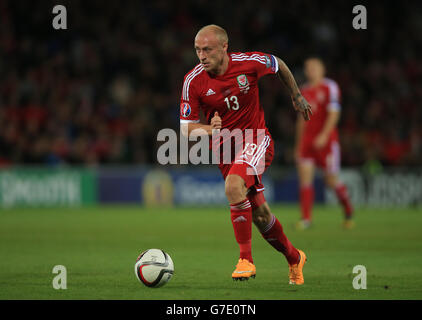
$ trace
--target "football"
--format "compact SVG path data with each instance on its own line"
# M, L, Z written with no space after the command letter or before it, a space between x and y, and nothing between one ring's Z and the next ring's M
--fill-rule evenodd
M162 250L158 249L148 249L140 254L137 259L135 265L135 274L139 281L148 287L155 288L161 287L165 284L172 278L174 270L174 265L170 255Z

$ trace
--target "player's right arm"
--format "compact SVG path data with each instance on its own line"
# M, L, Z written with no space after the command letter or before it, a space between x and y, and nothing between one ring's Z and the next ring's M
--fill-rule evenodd
M199 136L206 135L210 136L217 131L214 130L220 130L222 125L222 121L220 116L219 116L218 112L215 112L213 117L211 120L210 125L208 125L200 123L181 123L181 127L182 133L185 136Z

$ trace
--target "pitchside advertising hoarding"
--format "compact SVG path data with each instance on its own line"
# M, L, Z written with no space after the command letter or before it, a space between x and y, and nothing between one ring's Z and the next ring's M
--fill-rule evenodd
M95 174L91 170L73 169L18 168L8 170L0 170L0 204L3 208L21 206L31 207L46 206L50 207L59 206L76 206L92 204L96 202L96 191L97 191Z
M98 193L100 203L142 203L148 206L173 205L208 205L228 204L224 192L224 182L219 172L213 168L202 169L192 168L182 168L166 170L159 169L139 169L137 170L124 168L119 169L101 170L98 179L99 192ZM273 181L270 179L263 179L266 186L266 196L273 201Z
M358 170L350 169L346 169L341 172L340 177L348 187L352 202L358 206L381 207L413 207L422 205L422 168L412 169L401 168L399 169L391 169L382 171L375 174L371 174ZM336 203L336 196L329 190L325 190L325 203L329 204Z
M34 168L17 168L0 171L0 206L4 208L21 207L49 207L80 206L98 204L124 204L154 206L201 206L228 205L224 192L224 182L218 170L211 166L203 168L183 166L169 168L155 167L133 167L86 169L82 168L60 169ZM405 207L422 205L422 170L390 170L371 175L355 169L344 169L341 174L341 178L348 187L351 198L355 206L386 207ZM272 203L298 203L298 182L295 168L278 168L274 167L266 172L263 179L266 199ZM315 180L315 202L333 204L338 202L335 195L324 187L322 176L319 172Z

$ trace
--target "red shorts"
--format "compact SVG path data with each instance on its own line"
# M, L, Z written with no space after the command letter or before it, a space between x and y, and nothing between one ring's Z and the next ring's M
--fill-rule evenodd
M274 144L270 134L268 133L256 144L247 144L243 151L237 155L232 163L228 164L220 164L219 167L224 179L231 174L236 174L243 178L244 181L248 190L248 195L251 194L262 193L265 189L261 179L262 175L271 163L274 156Z
M340 169L340 146L338 140L332 139L327 144L324 148L318 150L313 147L312 143L302 143L300 149L299 162L304 163L312 163L330 173L338 173Z

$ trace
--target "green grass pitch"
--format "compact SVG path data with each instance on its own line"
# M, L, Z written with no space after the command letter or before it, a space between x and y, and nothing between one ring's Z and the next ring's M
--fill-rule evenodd
M253 226L253 252L257 273L256 279L242 282L232 282L231 275L238 258L238 252L227 208L153 208L114 206L77 209L13 209L0 211L0 299L285 299L422 299L422 212L417 209L359 209L356 214L356 229L344 231L341 227L342 217L339 207L316 207L314 213L314 228L303 232L294 230L293 225L298 218L298 206L274 206L272 210L282 223L286 233L294 245L307 253L308 261L304 269L305 283L302 287L288 285L288 267L285 258L265 242ZM134 264L139 252L149 248L160 248L169 253L175 264L175 273L171 281L163 287L156 289L148 288L139 283L134 274ZM54 275L51 271L55 265L64 265L67 269L67 290L56 290L51 286ZM367 270L367 290L355 290L352 286L354 265L364 265Z

